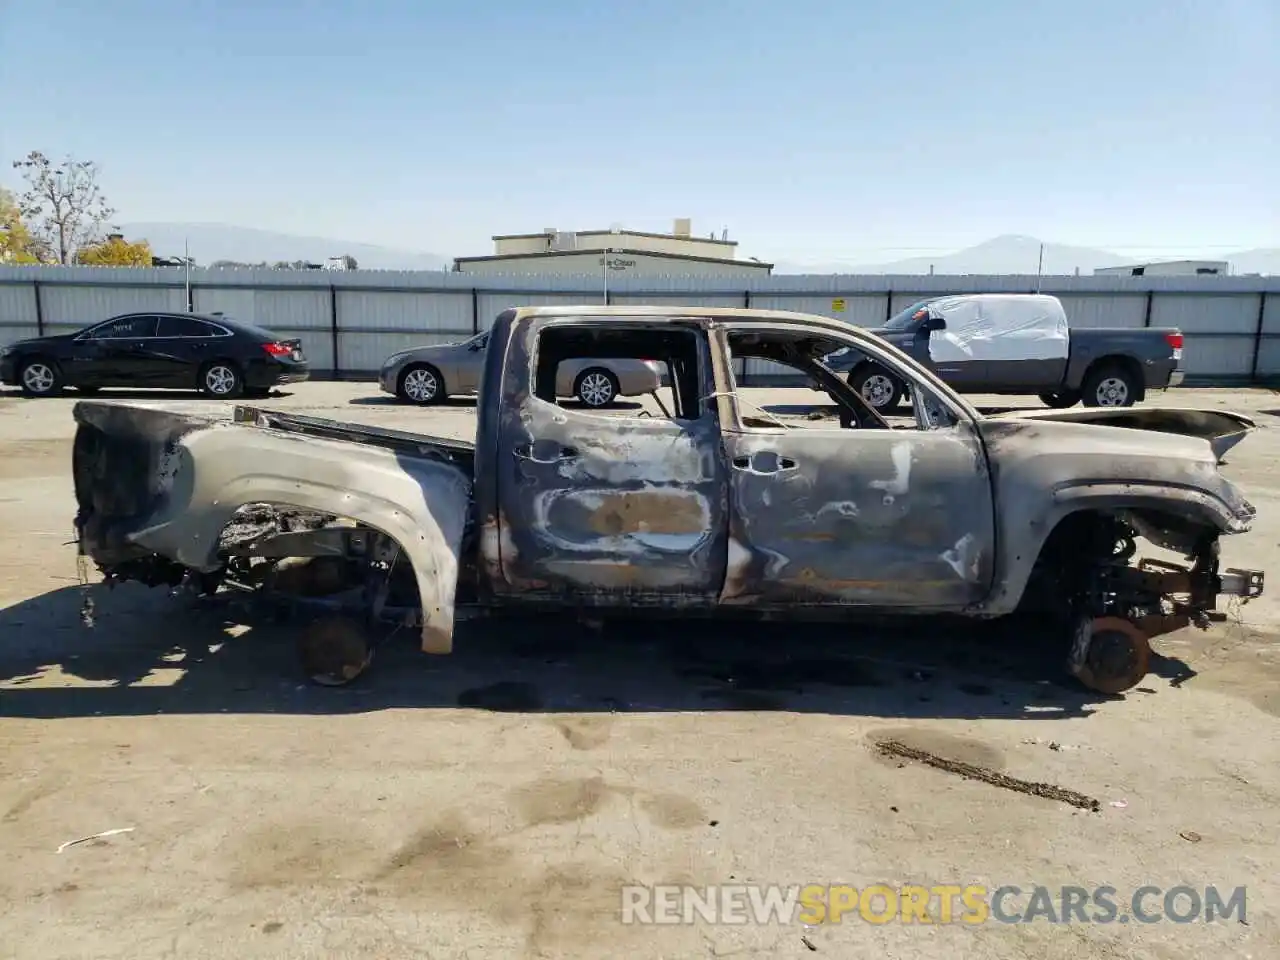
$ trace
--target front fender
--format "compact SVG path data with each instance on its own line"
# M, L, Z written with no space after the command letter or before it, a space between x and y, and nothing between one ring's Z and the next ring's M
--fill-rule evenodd
M1006 538L1001 572L995 590L984 602L974 607L972 612L987 616L1001 616L1013 612L1017 608L1045 543L1062 521L1070 515L1083 512L1113 514L1127 511L1169 514L1184 519L1194 526L1200 526L1222 533L1240 533L1249 530L1255 510L1245 502L1235 506L1205 491L1170 484L1143 482L1102 482L1082 481L1063 485L1048 494L1043 508L1019 530L1004 530Z
M418 458L382 448L294 435L255 427L218 425L185 434L169 453L170 476L153 512L124 539L196 570L210 571L219 567L218 545L221 531L240 507L258 502L344 516L368 525L396 540L413 566L423 610L422 645L427 652L448 653L452 648L455 597L463 535L470 502L470 478L459 467L433 459Z
M993 473L997 519L997 573L994 592L974 613L978 615L1002 615L1016 608L1047 538L1065 517L1078 512L1161 514L1180 519L1180 545L1195 528L1230 534L1247 531L1255 516L1255 509L1217 468L1216 458L1206 440L1173 433L1037 417L1020 418L984 418L978 421Z

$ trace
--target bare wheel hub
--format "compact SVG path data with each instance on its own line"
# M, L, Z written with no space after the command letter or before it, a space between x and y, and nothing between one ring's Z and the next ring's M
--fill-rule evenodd
M362 674L371 662L373 650L368 633L363 624L349 617L327 616L315 621L307 626L299 640L299 654L304 670L314 683L329 686L339 686L350 682Z
M1147 637L1133 622L1117 617L1099 617L1082 623L1076 635L1072 650L1070 670L1085 686L1102 693L1117 694L1135 686L1146 677L1149 667L1151 648Z

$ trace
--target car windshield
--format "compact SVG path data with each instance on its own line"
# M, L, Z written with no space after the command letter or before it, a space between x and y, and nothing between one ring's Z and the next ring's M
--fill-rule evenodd
M908 330L917 318L917 314L928 306L930 301L924 300L913 304L887 321L884 328L889 331L898 332Z

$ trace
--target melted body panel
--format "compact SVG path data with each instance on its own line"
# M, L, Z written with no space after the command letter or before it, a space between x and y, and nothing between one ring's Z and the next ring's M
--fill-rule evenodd
M1256 422L1246 416L1228 411L1202 410L1171 408L1086 408L1058 411L1048 410L1018 411L997 419L1011 418L1060 421L1175 434L1207 440L1219 459L1257 427Z
M1099 429L1093 425L1038 418L985 419L979 426L991 461L1000 532L994 588L990 596L972 610L976 613L994 616L1011 612L1017 605L1043 544L1062 519L1081 510L1119 511L1147 511L1184 517L1188 524L1213 532L1238 533L1248 530L1256 511L1217 469L1217 458L1206 441L1190 437L1122 428Z
M413 455L381 447L320 438L123 403L81 401L73 413L81 425L75 452L81 545L99 564L110 565L144 552L158 554L199 572L219 568L218 544L222 530L242 506L260 502L344 516L366 524L396 539L412 564L422 604L424 650L447 653L451 646L461 547L471 498L471 477L454 463L428 452Z
M987 595L995 563L995 537L990 485L984 453L976 436L967 425L955 429L931 431L851 430L752 430L726 434L724 447L731 462L730 503L734 560L722 599L735 603L860 605L926 611L961 609Z
M592 605L621 606L650 603L713 604L723 583L726 560L725 478L718 427L712 410L693 420L609 417L567 409L532 395L534 352L542 324L533 322L514 332L502 374L505 403L497 427L496 496L498 503L485 556L488 570L498 575L489 585L494 594L517 600L563 599Z

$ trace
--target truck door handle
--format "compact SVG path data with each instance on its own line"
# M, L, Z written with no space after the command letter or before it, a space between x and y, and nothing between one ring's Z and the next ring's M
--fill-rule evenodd
M797 462L789 457L781 456L776 456L776 466L770 470L763 470L758 467L753 466L751 457L740 456L733 459L732 464L738 470L748 470L760 474L767 475L792 470L797 467Z
M523 444L513 448L513 456L518 459L525 460L536 463L551 464L576 459L579 455L576 448L565 446L561 447L557 455L548 459L540 459L533 456L533 444Z

